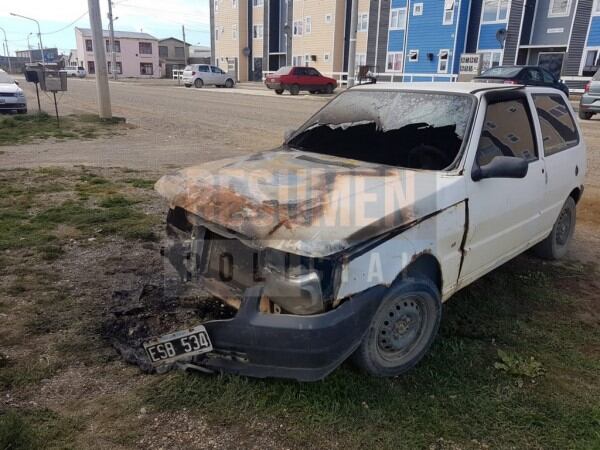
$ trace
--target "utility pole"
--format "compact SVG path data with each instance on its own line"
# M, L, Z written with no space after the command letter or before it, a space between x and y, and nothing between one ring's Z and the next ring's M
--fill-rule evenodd
M101 119L108 119L112 117L110 95L108 79L106 56L102 26L101 12L100 11L99 0L88 0L89 15L92 34L92 41L95 64L96 78L97 96L99 108L99 115Z
M41 57L43 66L45 66L45 62L44 49L42 41L42 35L40 26L39 21L33 18L10 12L10 15L17 17L20 17L29 20L33 21L37 24L38 32L38 36L41 53Z
M351 9L350 32L349 44L348 63L348 69L347 67L348 75L348 83L347 85L349 89L354 85L355 79L355 68L356 46L357 29L358 15L358 0L352 0Z
M6 50L6 54L8 63L9 73L12 72L12 69L10 56L7 38L5 30L1 27L0 28L1 29L4 35L4 45Z
M110 38L109 43L111 50L111 65L113 78L116 82L117 78L117 71L116 58L115 47L114 30L112 8L112 1L108 0L108 14L109 22Z
M187 45L186 41L185 28L183 24L182 27L182 35L184 47L184 60L186 67L188 63L188 59L187 54L188 56L187 49Z

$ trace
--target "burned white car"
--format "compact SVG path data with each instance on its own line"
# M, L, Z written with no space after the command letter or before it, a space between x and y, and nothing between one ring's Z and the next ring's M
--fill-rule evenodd
M164 336L145 345L150 359L157 365L182 359L203 370L310 380L322 379L349 357L369 374L394 377L413 367L426 353L436 335L440 322L443 302L460 289L533 246L540 256L557 259L565 254L574 231L576 205L582 194L586 165L585 147L569 101L561 92L545 88L469 83L362 85L338 95L289 137L281 147L247 156L211 162L163 176L155 188L169 203L165 254L185 282L197 284L238 311L232 318L205 322L192 329Z

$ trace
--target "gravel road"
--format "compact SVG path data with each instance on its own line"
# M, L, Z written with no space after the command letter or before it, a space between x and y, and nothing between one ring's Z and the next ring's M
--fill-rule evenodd
M276 96L274 92L240 87L233 90L210 88L199 89L180 87L172 80L155 80L155 83L111 82L111 95L114 115L126 117L128 123L137 126L125 135L86 141L43 142L12 147L3 147L4 154L0 155L0 167L29 167L53 165L125 166L133 169L160 170L166 167L177 167L274 147L279 144L286 129L299 126L325 103L328 96L301 95L297 97ZM95 83L93 79L69 79L67 92L60 97L59 112L65 114L97 111ZM21 81L28 99L30 112L37 109L34 85ZM42 110L54 112L51 96L41 93Z

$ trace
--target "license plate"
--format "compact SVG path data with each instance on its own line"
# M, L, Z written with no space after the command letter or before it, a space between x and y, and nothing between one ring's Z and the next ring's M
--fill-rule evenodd
M207 332L203 325L199 325L193 328L165 335L153 340L147 342L143 344L146 352L151 362L155 365L159 365L196 355L212 351L213 347Z

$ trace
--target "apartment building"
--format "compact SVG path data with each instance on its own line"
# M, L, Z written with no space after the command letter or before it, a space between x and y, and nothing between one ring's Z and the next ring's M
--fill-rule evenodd
M144 78L156 78L160 77L158 42L156 38L147 33L115 31L114 49L116 54L116 72L123 77ZM91 29L75 27L75 33L79 63L92 75L96 73L96 63L94 57ZM110 35L108 30L103 30L104 43L103 48L106 53L107 67L109 73L112 73L112 61L110 45Z
M419 81L454 80L459 72L460 56L465 53L481 53L483 69L498 65L531 64L539 65L577 85L585 82L576 78L590 76L600 66L600 0L358 0L358 20L355 64L371 66L383 81L394 79ZM235 67L237 80L261 80L263 71L273 71L284 65L311 65L327 75L348 71L349 32L351 0L211 0L211 18L216 62L224 69ZM236 65L232 66L227 62L234 60Z

